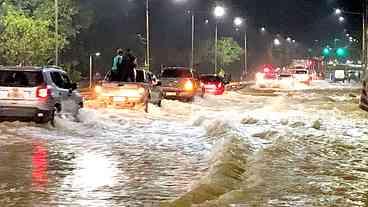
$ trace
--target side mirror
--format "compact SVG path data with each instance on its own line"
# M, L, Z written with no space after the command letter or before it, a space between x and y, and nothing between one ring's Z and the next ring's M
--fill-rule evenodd
M70 89L73 91L77 89L78 87L76 83L72 83L70 86Z

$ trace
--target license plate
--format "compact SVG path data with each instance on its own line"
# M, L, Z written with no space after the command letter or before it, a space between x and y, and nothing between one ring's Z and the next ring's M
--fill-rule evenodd
M176 96L176 92L168 92L167 91L166 96Z
M124 102L128 100L128 98L126 97L114 97L113 100L115 102Z
M25 95L23 90L17 89L11 89L13 90L9 90L8 93L8 97L11 98L24 98Z

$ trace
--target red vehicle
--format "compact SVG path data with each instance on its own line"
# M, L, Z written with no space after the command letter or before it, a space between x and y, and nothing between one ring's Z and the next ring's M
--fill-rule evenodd
M222 95L225 91L225 85L224 80L220 77L216 75L202 75L200 79L201 83L204 87L205 89L205 93L216 95Z

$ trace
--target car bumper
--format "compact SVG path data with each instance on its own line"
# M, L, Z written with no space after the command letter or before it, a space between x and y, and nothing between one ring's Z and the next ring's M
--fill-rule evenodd
M145 103L145 97L120 97L116 96L116 97L111 96L109 97L99 97L98 100L99 101L107 104L110 105L124 107L132 107L138 104L141 104Z
M0 120L29 120L47 118L51 118L53 111L52 109L46 110L38 108L29 107L9 106L0 106Z
M222 95L223 94L225 90L223 89L216 89L206 88L205 91L206 94L218 95Z

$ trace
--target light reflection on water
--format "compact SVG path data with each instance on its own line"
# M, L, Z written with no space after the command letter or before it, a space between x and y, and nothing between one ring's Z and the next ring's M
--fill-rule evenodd
M109 110L84 110L81 114L82 123L76 123L69 120L58 120L56 131L48 126L40 127L34 124L18 123L0 123L0 202L5 206L139 206L157 204L162 201L185 197L187 191L197 193L198 202L209 206L231 204L239 204L265 206L361 206L367 189L367 155L368 126L365 113L357 109L355 101L348 93L343 94L305 93L283 94L277 97L257 97L231 92L223 97L208 97L204 100L199 99L193 104L165 101L163 109L153 107L150 115L136 112ZM206 194L200 191L205 189L217 192L227 189L206 203ZM318 119L321 123L320 129L312 128L313 123ZM206 189L200 184L207 183Z

